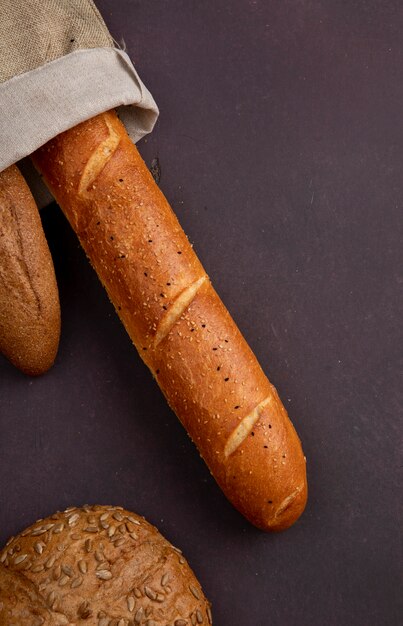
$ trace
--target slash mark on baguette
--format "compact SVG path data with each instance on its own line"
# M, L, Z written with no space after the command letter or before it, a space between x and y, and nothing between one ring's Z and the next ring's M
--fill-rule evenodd
M236 451L236 450L247 437L256 423L259 419L265 407L273 401L273 396L271 395L267 397L254 408L252 412L246 415L230 435L225 445L224 452L225 459L227 458Z
M90 157L85 166L78 187L78 193L81 197L86 194L90 186L95 180L101 172L116 150L120 142L120 137L106 117L105 118L105 122L108 128L109 136L99 144Z
M300 485L288 496L281 502L275 513L271 519L271 522L275 522L278 517L283 513L284 513L286 509L290 506L297 496L302 490L304 485Z
M9 208L9 215L11 216L9 228L5 229L1 223L2 237L2 255L5 260L8 257L10 264L14 265L13 269L21 281L21 287L25 292L23 300L28 307L32 295L35 302L36 318L39 318L42 312L42 302L40 296L37 291L30 267L30 258L27 254L23 230L18 211L12 204ZM4 268L0 268L0 279L6 287L9 283L9 277L12 273L8 266L4 273ZM2 218L6 224L7 216L5 208L2 211ZM18 246L18 255L15 250L15 246Z
M154 341L154 346L156 346L164 339L195 297L198 291L207 279L206 274L196 281L192 283L179 294L170 308L161 320L156 333Z

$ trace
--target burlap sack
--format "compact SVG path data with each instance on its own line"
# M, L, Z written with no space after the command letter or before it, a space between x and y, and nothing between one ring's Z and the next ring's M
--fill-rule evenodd
M158 115L158 109L151 95L140 79L127 54L115 45L100 14L91 0L0 0L0 171L28 155L56 135L97 114L120 106L120 116L133 140L136 141L152 130Z

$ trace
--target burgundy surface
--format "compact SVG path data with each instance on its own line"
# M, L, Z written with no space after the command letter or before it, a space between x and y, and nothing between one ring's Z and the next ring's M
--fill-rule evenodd
M54 204L44 212L44 223L54 257L61 296L63 328L60 350L54 369L40 379L28 379L0 358L0 543L36 519L73 504L115 502L144 515L185 552L212 602L216 626L397 625L401 601L401 474L398 450L398 378L399 338L398 289L402 282L399 226L402 198L403 19L401 0L283 0L121 1L97 0L115 39L123 40L162 112L154 134L138 146L149 165L158 156L162 173L160 183L220 293L282 397L302 439L308 460L310 495L308 507L297 526L283 534L267 536L249 525L226 501L136 353L59 209Z

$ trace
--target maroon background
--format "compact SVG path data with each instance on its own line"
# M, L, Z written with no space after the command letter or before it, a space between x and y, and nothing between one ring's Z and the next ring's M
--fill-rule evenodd
M153 135L138 146L149 165L158 156L162 170L161 184L222 297L280 393L301 436L308 459L310 498L305 514L294 528L281 535L266 535L251 527L226 501L135 352L68 225L55 204L44 211L44 223L54 257L62 302L63 328L60 350L54 369L40 379L28 379L0 358L0 542L56 509L85 502L116 503L145 515L173 542L182 547L212 602L216 626L397 625L401 590L400 568L401 482L398 453L398 386L399 326L397 290L401 282L401 235L398 231L402 197L403 22L401 0L292 0L169 1L98 0L98 5L116 40L124 39L137 68L159 104L162 114Z

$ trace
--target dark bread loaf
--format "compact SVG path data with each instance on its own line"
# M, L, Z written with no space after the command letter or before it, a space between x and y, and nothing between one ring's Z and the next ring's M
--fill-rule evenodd
M0 565L0 626L60 626L69 624L67 618L61 614L50 610L38 592L34 584L27 579L24 575L18 572L13 572Z
M27 374L36 375L43 373L53 364L58 348L60 333L60 310L58 293L52 260L42 227L38 210L27 184L16 166L12 166L0 173L0 351L17 367Z
M213 287L170 207L114 112L109 112L98 116L58 136L34 154L34 162L69 220L139 353L152 372L168 401L196 444L215 478L231 502L255 525L265 530L281 530L291 525L303 511L307 496L306 467L300 441L276 392Z
M79 508L71 508L36 523L11 540L0 554L0 560L8 572L16 572L29 588L30 592L40 594L38 605L42 609L44 603L51 613L56 612L64 616L65 621L54 622L58 624L109 626L192 626L198 624L210 625L212 621L210 607L196 578L180 551L172 546L156 529L142 518L120 507L94 506ZM18 607L25 610L26 601L24 597L14 610L18 613ZM4 602L0 577L0 605Z

